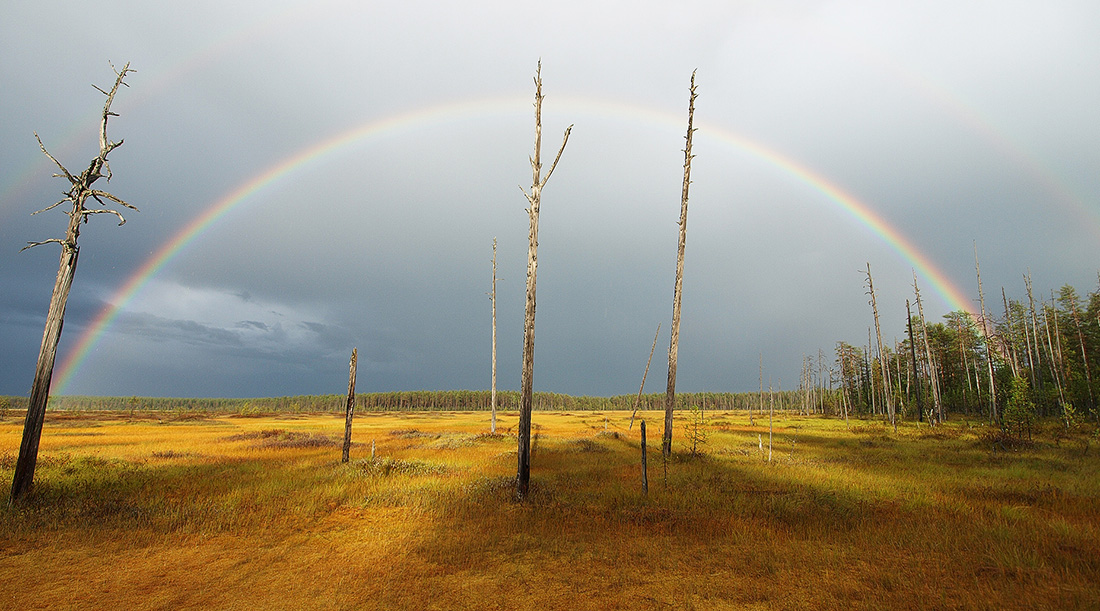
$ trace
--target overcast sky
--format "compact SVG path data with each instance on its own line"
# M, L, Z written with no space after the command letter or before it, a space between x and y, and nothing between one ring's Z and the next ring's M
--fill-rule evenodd
M664 390L673 292L689 77L696 68L698 90L677 389L745 392L757 388L760 357L766 378L793 388L803 355L832 354L835 341L863 344L873 322L861 272L871 263L886 340L901 339L916 266L928 316L935 320L956 307L932 286L938 273L976 304L974 248L979 252L987 298L999 313L1002 285L1010 298L1025 298L1022 275L1029 270L1040 294L1069 283L1085 293L1096 289L1100 247L1100 2L1086 1L756 2L277 2L7 2L0 17L0 287L0 394L28 394L58 261L56 244L18 252L26 242L61 236L67 219L59 209L31 217L67 189L33 139L34 130L60 162L79 172L97 152L96 120L115 65L136 68L116 98L109 136L126 142L110 156L114 180L101 186L141 208L122 227L100 215L83 228L79 264L62 336L54 388L67 394L252 397L345 392L350 349L359 348L359 391L489 388L491 243L498 238L498 387L519 389L528 221L521 187L530 189L533 75L542 58L544 158L553 156L566 126L574 124L569 143L542 197L534 389L593 396L636 392L656 327L662 325L646 391ZM180 249L125 302L119 293L144 264L206 211L285 163ZM60 367L105 307L121 308L59 390ZM927 269L851 211L853 201L907 242Z

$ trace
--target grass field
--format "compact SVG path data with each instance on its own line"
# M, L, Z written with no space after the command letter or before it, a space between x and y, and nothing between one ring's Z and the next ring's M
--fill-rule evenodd
M677 414L675 455L663 465L659 450L661 414L649 412L649 495L641 492L638 425L627 431L629 412L536 413L531 496L521 504L511 498L516 457L515 412L501 416L500 435L490 436L485 412L357 413L351 463L339 463L343 415L224 416L53 412L46 419L33 498L21 506L0 508L0 609L851 609L1100 609L1100 443L1092 429L1065 434L1053 422L1040 428L1031 444L994 443L994 430L958 420L936 430L905 423L897 434L880 423L793 416L777 416L772 463L767 463L767 419L750 426L747 413L709 413L701 456L691 456L684 443L688 413ZM0 471L7 496L23 423L11 415L0 422Z

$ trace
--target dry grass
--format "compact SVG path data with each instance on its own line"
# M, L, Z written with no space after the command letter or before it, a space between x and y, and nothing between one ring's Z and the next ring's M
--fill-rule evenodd
M511 482L516 459L514 434L487 435L488 413L401 413L357 415L351 463L339 463L342 415L161 421L94 413L49 423L43 437L35 494L25 505L0 510L0 608L547 609L758 609L1099 608L1100 592L1100 452L1083 452L1087 432L1035 438L1030 446L997 445L986 428L957 423L936 430L904 424L897 434L875 422L854 422L851 432L840 421L807 417L778 417L771 464L759 454L759 436L767 441L767 426L750 427L745 413L713 413L703 457L675 454L666 466L660 461L658 425L650 431L650 495L640 493L638 427L627 431L630 413L535 414L539 438L533 455L531 496L523 503L513 501ZM0 424L0 475L10 482L21 428L13 419ZM514 430L516 416L501 416L500 431ZM681 444L686 414L676 420ZM660 414L642 415L657 424Z

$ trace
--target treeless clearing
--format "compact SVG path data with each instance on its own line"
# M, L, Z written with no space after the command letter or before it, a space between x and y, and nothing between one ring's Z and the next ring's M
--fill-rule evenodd
M898 435L878 421L853 421L851 433L834 418L777 416L773 463L767 463L745 412L711 413L706 455L692 460L677 447L665 474L660 460L650 462L650 495L641 494L638 430L627 431L631 412L535 413L530 494L523 504L513 501L517 412L499 414L497 436L488 435L489 412L359 413L349 464L340 464L343 414L242 417L216 416L158 421L155 414L49 412L44 430L35 491L23 506L0 508L0 606L7 608L613 609L618 608L735 609L806 608L1100 608L1100 451L1085 433L1061 434L1049 423L1031 447L993 451L989 427L955 421L934 430L901 422ZM0 475L11 480L22 422L14 413L0 423ZM659 427L661 412L639 414Z

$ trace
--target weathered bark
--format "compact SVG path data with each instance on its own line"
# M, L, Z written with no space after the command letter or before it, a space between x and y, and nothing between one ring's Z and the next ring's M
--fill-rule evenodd
M644 386L655 348L661 325L659 322L655 335L651 350L643 376L639 390L639 392L634 404L631 420L627 430L632 429L632 425L637 411L639 407L644 388Z
M885 404L890 420L896 434L897 426L894 407L890 389L890 383L888 361L883 350L879 318L877 310L877 306L869 262L867 264L867 276L870 299L870 303L872 306L875 324L880 365L882 372L884 391L884 398Z
M493 253L492 266L493 270L492 283L492 288L490 296L492 307L492 339L491 358L492 362L491 385L491 434L496 434L497 388L497 344L496 303L496 283L497 279L496 270L497 238L494 238L493 245Z
M662 453L666 458L671 452L673 421L673 413L675 405L675 387L676 381L683 273L690 177L692 143L694 102L697 99L694 70L691 79L686 139L684 169L679 226L678 250L670 343Z
M349 368L349 378L348 391L345 414L345 428L342 452L342 462L345 463L349 462L355 399L356 370L357 366L357 349L353 347Z
M109 92L101 90L107 97L101 116L99 137L100 151L83 172L75 177L48 152L36 133L41 150L62 172L56 176L67 178L71 186L64 199L40 211L48 210L69 201L71 206L65 239L50 239L39 242L29 242L24 249L48 243L59 243L62 248L57 276L49 307L26 415L22 440L13 478L10 500L14 504L32 489L43 422L68 298L75 273L79 251L78 242L80 226L91 214L115 214L123 225L126 221L118 211L106 209L89 209L84 206L89 197L102 204L107 199L131 209L137 209L113 195L93 188L93 184L100 178L106 177L109 182L111 174L107 158L110 152L122 145L123 141L112 142L107 139L107 124L110 116L117 116L110 108L117 90L130 70L128 62L121 71L116 72L116 80Z
M534 153L530 160L533 175L531 191L525 194L529 204L528 210L530 223L525 312L520 414L518 437L518 464L516 486L516 495L519 500L525 498L528 491L530 475L531 437L530 433L533 404L533 367L537 264L538 228L541 192L554 170L567 143L572 124L565 130L563 141L546 176L540 178L541 168L541 107L543 99L540 60L535 77L535 142Z

